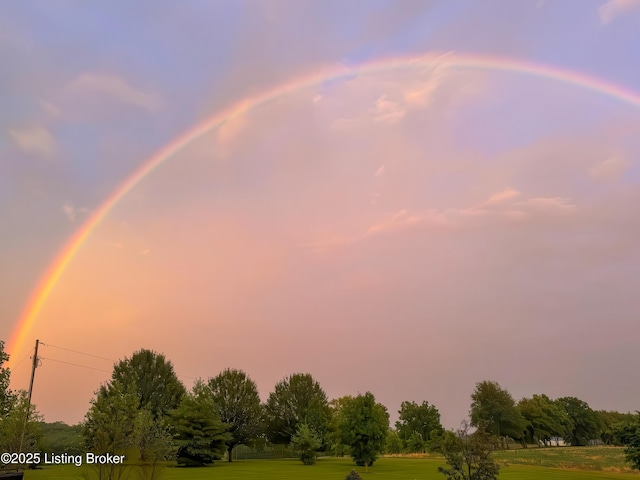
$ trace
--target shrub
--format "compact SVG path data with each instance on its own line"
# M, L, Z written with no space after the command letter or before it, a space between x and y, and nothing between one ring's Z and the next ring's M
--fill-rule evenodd
M351 470L351 471L345 478L345 480L362 480L362 478L357 471L353 470Z

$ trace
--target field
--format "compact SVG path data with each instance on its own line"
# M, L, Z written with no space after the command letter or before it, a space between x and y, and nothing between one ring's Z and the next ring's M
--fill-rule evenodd
M438 466L445 464L441 458L392 457L380 458L367 474L363 468L356 468L349 458L320 458L316 466L305 466L295 459L275 460L241 460L233 463L217 462L211 467L195 469L167 468L161 479L166 480L195 480L212 478L222 480L298 480L302 479L317 480L343 479L353 467L365 478L374 478L400 480L445 479L437 470ZM630 472L623 462L622 448L589 447L585 448L555 448L501 451L496 455L505 466L501 471L500 480L535 480L539 479L560 480L629 480L640 479L640 474ZM24 477L29 480L43 480L84 478L83 469L72 466L58 466L27 472Z
M559 448L530 448L496 452L496 458L509 465L524 465L570 469L612 472L631 472L629 464L625 463L623 447L561 447Z

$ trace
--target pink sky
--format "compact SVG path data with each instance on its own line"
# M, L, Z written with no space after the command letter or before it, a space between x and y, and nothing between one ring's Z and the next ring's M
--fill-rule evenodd
M94 390L108 378L112 362L55 348L62 347L116 360L144 347L165 353L188 386L198 377L211 377L228 367L244 369L258 384L263 399L283 376L296 372L311 372L331 398L370 390L394 415L403 400L431 402L440 409L445 427L455 427L466 414L475 382L495 379L517 398L538 393L579 396L596 409L637 410L640 386L628 380L638 369L640 246L640 109L601 95L547 79L487 71L419 68L356 76L301 89L242 115L196 142L154 172L125 197L89 237L58 282L24 344L14 351L13 386L25 389L29 378L29 349L37 337L44 343L33 399L47 420L81 421ZM261 56L254 49L280 26L295 27L305 12L284 12L265 6L262 30L237 38L237 52L253 52L254 65L234 58L224 73L209 71L209 85L184 72L168 80L105 56L102 65L49 66L55 89L24 85L37 113L25 109L3 114L5 147L0 153L1 175L12 180L1 213L7 226L0 283L7 295L0 307L0 338L8 338L38 279L61 246L103 200L154 151L199 120L244 97L288 81L320 64L346 62L339 39L319 43L309 34L304 48L292 47L284 32L272 42L291 46L281 58L276 47ZM492 52L528 59L538 36L506 28L485 34L488 18L474 23L463 15L452 23L450 49L471 48L475 38L485 39ZM609 2L606 10L590 9L594 28L613 29L624 2ZM409 51L448 44L442 30L432 40L417 42ZM371 19L363 46L384 33ZM159 15L146 33L153 39L167 19ZM401 50L403 28L390 26L390 34ZM177 51L191 51L176 38L170 41ZM189 96L189 80L197 84L198 98ZM17 96L17 80L3 90ZM185 90L184 104L172 87ZM13 31L13 42L28 44ZM399 26L409 21L397 11Z

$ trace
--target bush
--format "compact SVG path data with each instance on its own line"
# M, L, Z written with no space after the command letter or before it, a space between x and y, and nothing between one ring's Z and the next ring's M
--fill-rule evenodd
M353 470L351 470L351 471L345 478L345 480L362 480L362 478L357 471Z

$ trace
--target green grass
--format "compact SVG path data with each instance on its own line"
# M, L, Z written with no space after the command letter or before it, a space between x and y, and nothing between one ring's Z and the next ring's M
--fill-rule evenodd
M305 466L295 459L273 460L242 460L231 463L220 461L207 468L166 468L162 480L202 480L206 479L229 480L324 480L342 480L351 469L356 469L364 479L397 480L444 480L444 476L437 472L438 466L445 464L441 458L392 457L382 458L364 474L364 468L356 467L349 458L336 458L328 457L319 459L315 466ZM619 452L614 449L593 447L574 449L569 448L547 449L536 449L501 452L497 456L509 465L501 470L499 478L503 480L640 480L640 474L605 471L609 468L616 468ZM25 480L82 479L83 468L71 466L57 466L26 472ZM552 468L534 463L539 460L542 464L566 465L570 468ZM596 465L600 471L585 469L590 465ZM601 458L594 464L591 457ZM565 454L556 456L561 451ZM607 457L606 462L600 457Z

